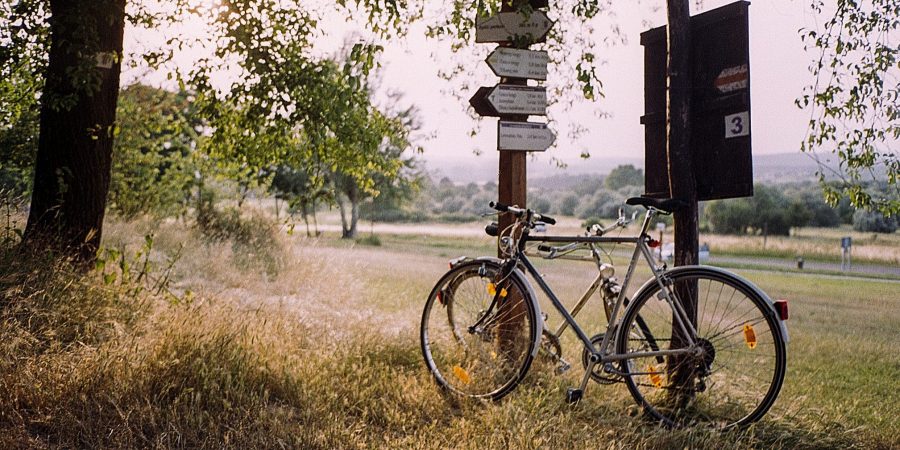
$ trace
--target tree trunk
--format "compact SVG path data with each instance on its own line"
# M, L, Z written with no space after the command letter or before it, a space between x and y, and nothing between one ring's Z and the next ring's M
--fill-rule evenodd
M347 238L347 234L349 226L347 216L346 207L343 200L340 198L340 194L336 195L340 213L341 220L342 234L342 238Z
M301 200L301 214L304 221L305 222L306 234L307 237L311 237L310 225L309 220L309 204L306 200Z
M342 211L342 221L344 225L343 228L342 238L349 239L356 238L358 233L359 205L360 200L358 187L355 182L350 181L346 191L347 198L350 203L350 213L349 224L343 217L343 208Z
M317 205L315 201L316 200L313 200L312 205L313 229L315 237L319 237L321 234L319 230L318 231L318 226L316 213Z
M111 162L123 43L125 0L50 0L50 34L51 42L45 87L41 99L39 143L34 173L34 183L30 210L23 243L32 250L43 251L54 249L83 263L92 263L99 247L110 179Z

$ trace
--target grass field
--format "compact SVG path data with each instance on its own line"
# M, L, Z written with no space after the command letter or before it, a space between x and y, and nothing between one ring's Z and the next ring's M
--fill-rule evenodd
M742 273L776 298L790 299L788 374L779 399L764 420L744 431L725 433L699 428L666 431L644 421L623 385L590 385L581 404L569 406L563 402L565 388L578 383L578 367L559 377L548 370L534 370L515 392L495 405L442 397L423 365L417 335L423 300L452 257L491 253L490 238L421 238L414 235L380 236L381 246L365 246L327 236L316 239L282 236L277 274L238 258L229 244L206 244L178 223L109 223L105 243L132 252L141 247L144 233L155 232L154 260L160 268L168 256L181 252L172 273L171 295L131 294L128 284L104 286L97 277L72 279L59 268L60 280L21 282L4 269L0 276L8 299L19 298L16 308L5 302L0 316L3 364L0 368L0 448L90 447L295 448L709 448L900 448L900 414L896 386L900 371L896 332L900 326L900 283L749 271ZM591 279L590 264L541 262L540 268L565 299L573 300ZM581 312L590 327L599 328L597 304ZM577 362L580 350L571 339L563 341L567 359ZM37 326L37 306L55 312Z
M857 446L891 448L900 445L900 406L891 398L896 398L895 380L900 379L900 357L897 353L896 331L900 325L900 284L893 282L854 280L770 272L737 272L756 283L773 297L789 299L791 308L788 374L781 396L767 416L755 429L754 439L788 447L836 448ZM456 245L441 239L417 240L408 236L382 237L383 248L343 248L334 252L349 254L356 261L373 261L366 276L376 288L375 298L387 298L387 303L373 302L372 307L385 310L410 323L414 334L419 306L430 283L446 268L441 263L459 254L484 254L489 252L490 241L461 241ZM590 264L561 262L539 264L551 286L569 286L556 292L571 305L591 279L593 270ZM586 397L586 404L605 410L596 425L603 433L615 431L619 418L610 419L610 415L627 413L632 404L622 385L616 386L591 386ZM564 414L577 414L563 406L564 387L577 384L580 373L574 373L565 377L541 376L536 389L527 384L511 396L550 395ZM571 335L564 343L569 361L578 361L580 348ZM602 317L597 304L582 311L582 317ZM719 446L705 436L688 446ZM626 449L642 442L639 434L621 443ZM431 278L421 279L425 267L431 270ZM550 314L550 323L559 323L556 314ZM547 380L557 391L547 392ZM553 311L544 300L545 312ZM410 273L398 278L396 273ZM638 272L639 279L648 274ZM625 261L616 261L622 268Z

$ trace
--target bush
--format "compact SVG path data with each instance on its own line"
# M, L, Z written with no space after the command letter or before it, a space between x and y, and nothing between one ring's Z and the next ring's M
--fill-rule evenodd
M600 190L584 204L582 206L578 213L578 217L584 219L594 216L599 217L618 217L618 209L623 208L628 214L632 208L625 205L625 198L617 192L614 191Z
M587 228L589 228L594 225L599 224L602 226L602 222L601 218L594 216L595 217L591 217L587 218L583 223L582 221L582 227Z
M267 275L276 277L282 265L282 250L276 225L271 221L259 215L252 215L248 217L243 217L237 208L229 208L218 210L210 205L199 210L197 221L197 227L202 235L210 242L219 242L230 241L232 245L232 253L238 266L262 268Z
M887 233L894 233L898 228L898 222L897 217L886 217L879 213L873 211L857 210L853 216L853 226L854 230L864 232Z
M777 235L789 235L791 227L804 226L810 219L810 214L801 203L789 199L777 188L757 184L754 188L754 197L723 200L711 202L705 206L705 216L708 220L714 232L728 234L743 234L747 233Z
M381 246L382 244L380 239L377 235L373 234L368 235L363 237L356 240L356 243L363 245L374 246Z
M559 214L569 216L574 216L579 203L578 197L573 194L566 194L562 199L557 210Z

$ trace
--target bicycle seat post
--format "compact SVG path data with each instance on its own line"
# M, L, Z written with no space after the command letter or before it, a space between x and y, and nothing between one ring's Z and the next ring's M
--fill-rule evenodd
M639 235L643 237L646 233L652 219L656 214L656 209L652 207L647 207L647 211L640 230Z

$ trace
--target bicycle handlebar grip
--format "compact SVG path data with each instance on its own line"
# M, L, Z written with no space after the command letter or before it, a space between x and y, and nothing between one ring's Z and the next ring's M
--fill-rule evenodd
M540 215L540 220L550 225L555 225L557 221L553 218L549 216L544 215Z
M490 207L498 211L503 212L507 212L509 208L509 206L496 202L491 201L489 204Z

